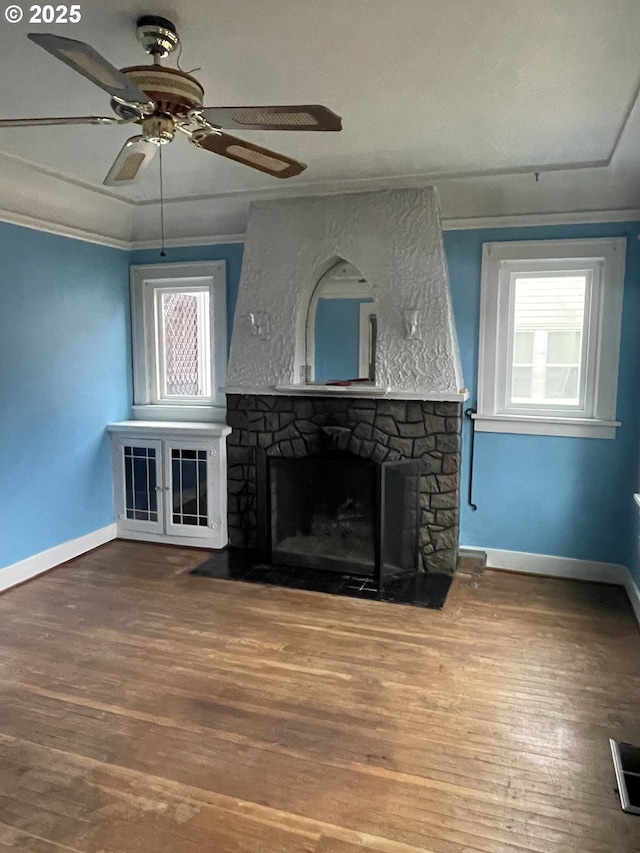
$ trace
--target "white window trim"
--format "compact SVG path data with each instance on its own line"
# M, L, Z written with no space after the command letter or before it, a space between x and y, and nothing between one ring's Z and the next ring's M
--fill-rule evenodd
M135 419L181 421L219 421L225 419L226 409L225 385L227 354L226 289L226 265L224 261L147 265L131 265L130 271L134 399L133 411ZM210 325L213 339L210 349L212 399L203 404L193 400L170 402L157 402L157 378L155 360L155 294L160 289L181 286L189 288L206 286L209 290Z
M614 439L620 422L615 421L625 264L626 238L598 238L592 239L521 241L483 244L478 382L478 412L473 416L477 431ZM506 378L503 340L508 331L509 315L509 272L543 272L546 264L549 270L579 268L581 263L592 268L599 265L601 274L595 285L591 306L594 313L589 332L591 350L587 357L587 375L588 395L585 411L565 411L560 407L553 409L506 410Z

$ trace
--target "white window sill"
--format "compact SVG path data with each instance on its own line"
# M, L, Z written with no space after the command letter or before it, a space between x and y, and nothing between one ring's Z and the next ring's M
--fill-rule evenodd
M133 416L134 420L155 421L188 422L223 423L226 421L226 407L209 405L174 405L152 404L139 404L132 407Z
M620 426L620 422L594 419L505 415L487 415L478 413L473 415L475 431L571 437L584 438L615 439L616 435L616 429Z

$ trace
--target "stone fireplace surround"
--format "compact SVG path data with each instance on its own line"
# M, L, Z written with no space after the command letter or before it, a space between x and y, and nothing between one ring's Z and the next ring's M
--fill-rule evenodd
M389 459L418 459L420 463L420 567L425 573L442 572L453 574L456 565L459 529L459 506L462 402L450 402L262 394L229 394L227 422L233 431L227 440L228 470L228 514L229 542L232 547L251 549L257 547L259 512L265 511L258 501L258 454L296 458L313 455L327 445L379 463Z

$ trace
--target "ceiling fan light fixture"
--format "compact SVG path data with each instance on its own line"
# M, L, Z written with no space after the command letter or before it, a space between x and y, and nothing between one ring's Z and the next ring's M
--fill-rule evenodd
M149 142L159 146L170 142L173 138L175 134L175 126L173 121L169 115L153 115L142 120L143 138L145 142Z

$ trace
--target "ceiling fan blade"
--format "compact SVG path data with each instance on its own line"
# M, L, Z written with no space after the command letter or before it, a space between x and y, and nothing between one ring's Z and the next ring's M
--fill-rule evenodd
M223 156L278 178L288 178L299 174L306 168L305 164L265 148L247 142L224 133L211 133L201 132L193 135L190 140L198 146L212 152Z
M83 125L118 124L118 119L111 117L85 116L77 117L62 117L30 118L0 119L0 127L20 127L43 126L68 125Z
M103 182L107 186L119 186L133 183L141 171L146 168L155 155L158 146L144 140L143 136L134 136L127 140L117 156Z
M85 43L52 34L28 33L28 38L114 97L126 102L144 107L150 103L150 99L121 72L100 55L95 49Z
M235 128L263 130L326 131L338 131L342 130L341 117L323 105L291 105L289 106L261 106L215 107L203 108L201 112L205 119L213 125L223 128Z

